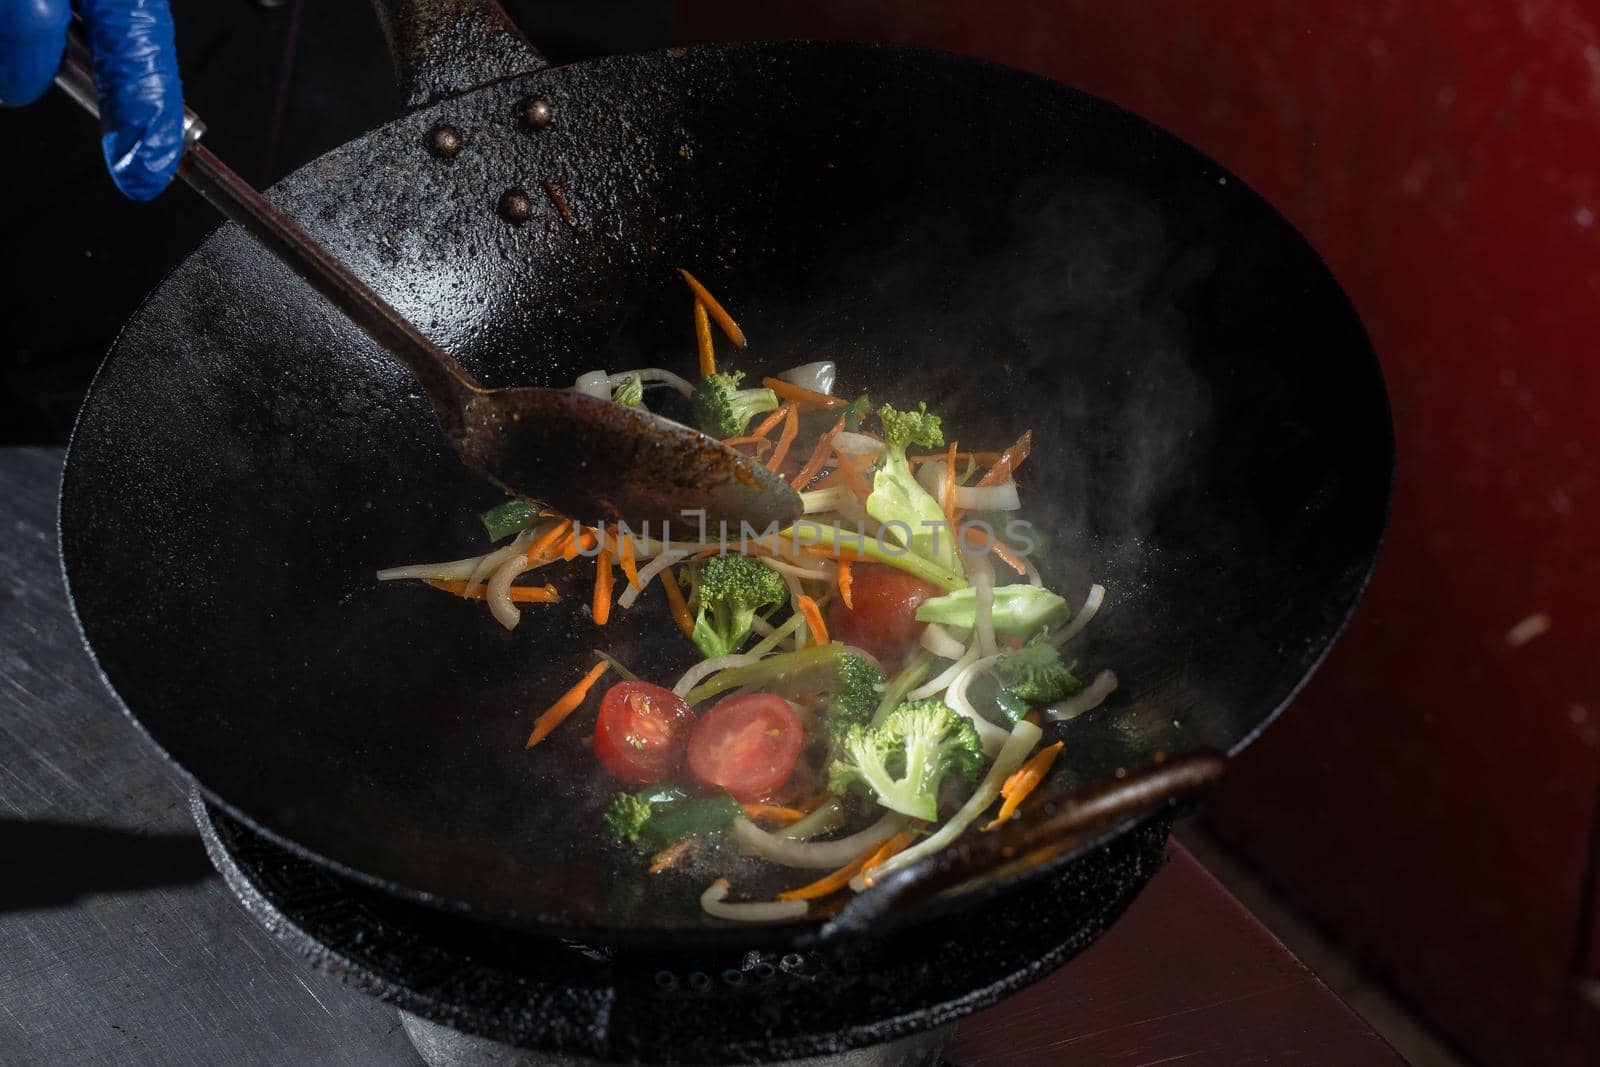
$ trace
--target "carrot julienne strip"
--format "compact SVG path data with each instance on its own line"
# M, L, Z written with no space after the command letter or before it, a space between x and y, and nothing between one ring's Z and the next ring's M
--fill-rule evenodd
M821 878L804 886L777 894L776 899L781 901L792 900L809 900L827 896L845 887L860 869L880 848L880 844L874 844L844 866Z
M841 600L846 608L853 610L853 578L851 560L848 556L840 556L838 562L836 576L836 580Z
M730 315L698 279L686 269L678 268L680 273L699 302L703 304L707 312L732 343L741 348L746 347L747 342L744 334Z
M689 637L693 632L694 624L681 589L670 567L660 571L660 577L673 619L684 635Z
M605 626L609 619L614 576L612 571L611 550L608 545L600 550L596 558L596 569L592 607L593 620L597 626Z
M820 472L831 450L833 441L836 435L843 430L844 421L841 417L833 427L821 435L810 457L795 477L791 484L798 489L803 487Z
M787 456L793 442L798 433L798 413L796 407L791 404L786 407L787 414L784 423L784 427L778 439L777 447L765 464L769 470L776 471Z
M981 466L990 466L997 462L1002 454L997 452L957 452L955 458L959 460L965 460L976 463ZM911 466L918 466L927 462L942 461L948 458L946 453L931 453L923 455L907 456L908 462Z
M571 536L571 526L567 523L557 523L531 543L526 551L525 557L528 564L534 564L546 559L547 553L552 557L559 551L557 547L564 536Z
M863 863L860 872L863 883L869 887L873 884L872 871L893 856L903 850L917 838L917 832L905 829L880 845L877 850Z
M982 828L986 831L993 830L1011 818L1025 798L1041 783L1061 752L1064 742L1060 741L1038 752L1008 778L1002 786L1001 793L1005 800L995 819Z
M623 572L631 588L636 590L640 588L636 564L634 543L631 537L622 537L617 538L619 544L618 559Z
M997 538L991 538L989 548L1019 575L1027 575L1026 567L1021 559L1012 549Z
M511 601L521 603L547 603L556 602L559 598L556 590L553 585L547 584L543 586L511 586L508 591ZM466 591L466 580L452 580L424 579L424 583L458 597L469 599L485 599L485 587L482 583L472 589L470 593Z
M716 374L716 366L713 342L708 316L704 302L697 299L694 306L694 321L698 352L699 372L702 378Z
M769 414L749 435L758 438L765 438L787 415L787 406L782 406Z
M780 825L788 825L804 817L806 812L797 808L761 803L742 804L743 815L752 820L763 819L774 821Z
M762 386L771 390L781 399L788 401L799 407L803 407L809 410L828 410L844 406L849 403L846 399L808 389L777 378L767 377L762 379Z
M671 867L684 857L692 849L694 838L690 837L685 837L674 843L652 857L648 869L649 874L657 874Z
M1026 430L1014 444L1002 452L977 484L978 487L987 487L1001 483L1011 476L1027 457L1031 449L1031 430Z
M763 436L751 435L746 435L721 439L721 443L730 447L749 445L764 446L769 450L772 446L772 442Z
M798 599L797 607L805 620L811 635L811 643L815 646L820 647L829 643L829 636L819 608L815 600L807 595L801 595Z
M953 439L949 448L946 469L942 484L942 506L948 527L953 528L955 521L955 491L956 487L955 468L955 458L957 454L957 444Z
M871 490L862 476L862 468L855 467L855 461L851 456L835 451L835 457L838 462L836 472L842 475L843 480L853 494L863 501L870 495ZM863 463L868 466L873 462L871 458L864 457Z
M609 666L604 660L595 664L580 681L564 694L537 719L525 747L530 748L538 744L580 707L594 685Z

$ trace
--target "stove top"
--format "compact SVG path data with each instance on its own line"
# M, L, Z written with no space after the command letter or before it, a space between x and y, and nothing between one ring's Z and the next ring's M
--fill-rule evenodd
M387 896L289 852L194 795L190 803L209 855L249 914L323 972L398 1007L416 1047L430 1063L552 1064L591 1061L650 1063L745 1063L845 1056L840 1063L933 1063L949 1024L1046 975L1089 945L1127 906L1159 867L1168 825L1155 820L1074 862L1057 877L1023 889L957 921L989 927L978 948L917 930L896 938L802 953L732 952L707 957L617 950L511 932Z

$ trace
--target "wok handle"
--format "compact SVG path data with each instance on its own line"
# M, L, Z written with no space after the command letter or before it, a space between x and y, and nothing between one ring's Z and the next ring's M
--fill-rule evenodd
M461 433L463 403L479 388L472 377L310 235L271 204L249 184L198 141L206 125L186 107L184 126L186 150L177 174L215 208L249 232L276 257L342 311L386 351L409 370L426 393L445 431L455 437ZM55 84L90 114L98 117L99 107L88 49L77 21L69 27L67 47Z
M495 0L372 0L384 33L408 111L491 83L529 73L549 65L542 55L529 43Z
M820 939L869 933L885 914L913 900L924 898L1009 864L1034 868L1086 843L1085 831L1109 829L1114 823L1146 814L1163 805L1192 796L1214 785L1228 766L1223 756L1209 751L1149 765L1122 778L1084 787L1055 802L1053 811L1044 818L1022 818L1003 825L997 831L970 835L965 841L892 874L855 897L818 931Z

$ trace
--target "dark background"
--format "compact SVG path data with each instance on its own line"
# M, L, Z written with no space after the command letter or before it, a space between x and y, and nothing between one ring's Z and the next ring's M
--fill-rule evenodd
M68 436L83 390L124 321L162 278L219 223L216 214L180 184L150 204L135 204L121 197L105 174L92 121L54 90L32 108L0 112L8 159L1 170L0 241L6 249L12 311L0 336L0 444L62 443ZM207 124L206 143L245 178L263 188L328 150L398 115L402 106L382 36L370 5L360 0L171 0L187 103ZM678 6L669 0L569 3L511 0L504 5L551 62L563 63L595 55L659 48L674 43Z

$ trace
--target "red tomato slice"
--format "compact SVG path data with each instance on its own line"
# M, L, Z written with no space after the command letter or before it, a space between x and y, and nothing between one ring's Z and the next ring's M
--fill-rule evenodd
M679 771L683 762L685 745L695 722L694 715L686 703L668 689L641 681L622 681L611 687L602 699L593 739L593 750L605 769L622 783L637 788L665 780Z
M862 648L882 659L894 659L918 641L924 624L915 620L915 612L925 600L943 595L941 589L890 566L857 564L852 569L852 608L847 608L837 599L830 608L827 623L832 639Z
M784 784L792 774L802 748L804 728L792 706L781 697L760 693L731 697L716 704L702 716L689 738L687 754L690 771L703 786L723 789L742 803L763 799Z

